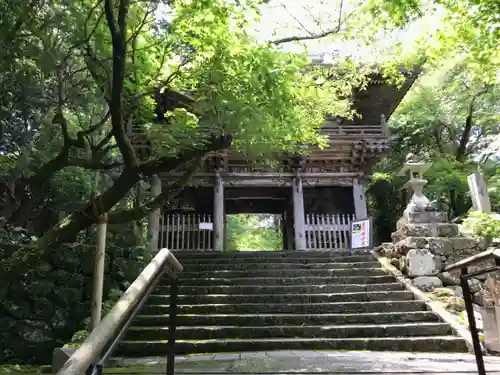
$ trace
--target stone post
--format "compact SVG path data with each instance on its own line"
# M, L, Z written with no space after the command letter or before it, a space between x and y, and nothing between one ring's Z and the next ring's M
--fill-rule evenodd
M217 171L216 173L214 185L214 198L213 221L213 251L224 251L224 191L222 179Z
M490 201L487 190L487 187L482 175L479 173L474 173L468 176L468 182L469 188L474 210L487 214L491 213L491 206Z
M294 226L295 248L297 250L306 250L305 225L305 217L302 182L298 176L293 179L292 184L293 209L294 219Z
M159 208L148 215L148 237L149 247L152 254L156 254L158 250L159 225L160 219L161 209ZM158 175L153 175L151 178L151 198L156 197L161 194L162 186L161 180Z
M360 183L358 179L354 179L353 184L353 195L355 215L355 219L363 219L368 217L366 200L365 195L365 190L363 184Z

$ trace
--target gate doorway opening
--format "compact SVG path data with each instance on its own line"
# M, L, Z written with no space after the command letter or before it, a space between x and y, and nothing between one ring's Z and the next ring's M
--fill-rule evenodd
M239 251L272 251L283 250L282 214L228 214L226 217L227 222L226 247L226 251L238 252Z

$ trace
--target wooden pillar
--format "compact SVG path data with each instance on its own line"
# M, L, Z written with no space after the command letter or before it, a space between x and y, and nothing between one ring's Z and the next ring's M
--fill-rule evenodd
M159 229L160 220L161 208L158 209L149 214L148 221L148 241L150 250L152 254L156 254L158 250L158 240L160 228ZM151 179L151 199L161 194L162 187L161 180L158 175L153 175Z
M218 173L216 175L214 185L214 198L213 221L213 251L224 251L224 194L223 183L222 179Z
M353 184L353 195L355 215L355 219L363 219L368 217L366 200L365 193L364 185L360 183L358 179L354 179Z
M287 218L287 214L286 210L285 210L282 215L281 225L282 243L283 250L287 250L288 249L287 242L287 222L288 222Z
M305 219L304 204L302 182L300 177L295 177L292 183L293 193L292 191L293 205L294 231L295 243L295 250L306 250L305 225Z
M227 214L224 214L224 221L223 238L223 247L224 249L228 249L228 219Z

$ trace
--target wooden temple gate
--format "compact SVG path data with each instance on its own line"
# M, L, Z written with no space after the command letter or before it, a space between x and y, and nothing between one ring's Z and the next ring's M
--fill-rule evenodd
M362 219L367 217L365 194L365 185L369 178L370 169L390 148L391 136L386 122L418 76L419 70L402 72L407 80L400 86L384 82L382 74L374 74L367 86L353 91L352 102L356 115L349 119L328 117L319 132L328 138L328 145L324 148L311 147L305 156L294 155L284 152L278 154L272 168L264 163L260 164L251 156L239 154L230 150L208 155L201 170L194 175L190 186L184 190L178 199L180 203L175 213L170 211L156 212L150 216L148 233L152 252L157 250L158 246L178 250L223 251L227 232L226 215L241 213L275 214L282 215L284 239L283 246L284 250L338 249L350 246L349 225L353 218ZM183 176L183 170L152 177L152 197L162 191L163 180L167 181L166 185ZM131 138L134 148L147 151L150 146L144 132L133 124L129 131L133 133Z

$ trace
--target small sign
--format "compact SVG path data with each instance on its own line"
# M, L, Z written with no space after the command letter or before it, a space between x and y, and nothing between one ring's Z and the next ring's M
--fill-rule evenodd
M358 220L351 222L351 249L369 248L371 246L372 232L372 222L371 218L366 218L368 219Z
M202 230L213 230L213 223L207 222L200 222L199 225L199 229Z

